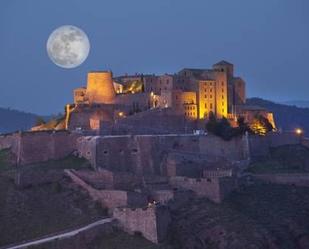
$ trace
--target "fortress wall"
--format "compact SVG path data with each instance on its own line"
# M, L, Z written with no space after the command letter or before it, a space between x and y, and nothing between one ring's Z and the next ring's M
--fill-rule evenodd
M223 200L221 198L220 189L219 178L199 178L201 179L182 177L177 176L175 177L171 177L170 179L170 183L173 187L186 189L188 190L192 190L197 196L201 197L205 197L217 203L219 203Z
M10 148L12 152L17 158L17 163L23 165L33 163L41 162L53 159L53 160L62 158L72 153L76 148L76 140L78 135L70 133L66 131L40 131L36 132L27 132L15 133L8 135L0 136L0 149Z
M165 164L168 154L172 149L180 152L202 153L206 156L213 159L240 160L247 159L247 143L245 139L240 138L227 142L215 136L177 135L137 135L135 136L113 136L97 137L97 143L95 159L91 159L95 168L100 167L114 171L130 172L139 175L166 175L166 171Z
M13 133L2 135L0 135L0 150L7 149L11 149L13 151L17 151L17 150L19 143L20 133L18 132L14 133Z
M288 174L256 174L255 173L254 178L268 182L278 184L293 185L298 186L309 187L309 174L302 173L300 174L294 173L290 173Z
M152 109L129 116L124 119L120 119L117 124L114 128L116 133L120 130L127 130L127 133L138 134L168 134L175 133L177 134L190 132L194 129L196 129L196 122L187 120L181 115L176 115L168 108L163 109Z
M108 207L106 208L112 209L116 207L130 206L145 206L147 203L146 197L141 194L133 192L130 192L118 190L98 190L94 188L81 179L73 170L65 170L65 173L71 178L73 182L81 187L86 190L92 199L96 201L99 201L103 207Z
M76 144L77 150L79 154L79 156L84 158L86 159L94 166L96 162L95 160L96 156L96 151L97 141L98 141L96 136L82 136L78 138Z
M18 156L19 163L23 165L26 164L41 162L51 160L59 159L69 155L76 149L76 140L78 135L70 133L66 131L59 132L30 132L22 133L20 137L20 146L19 151L14 151Z
M170 178L170 184L174 187L182 189L191 190L198 196L207 198L217 203L219 203L232 191L237 187L237 181L234 177L211 178L200 178L200 179L176 176Z
M281 133L276 133L270 134L268 135L270 148L271 147L276 147L289 144L299 144L301 140L299 136L298 136L293 132L283 132Z
M284 145L296 144L300 144L302 139L294 133L292 132L284 132L280 133L276 133L265 135L267 136L250 135L249 138L250 155L253 160L260 158L267 157L270 155L270 148L272 147L276 147Z
M127 208L118 208L114 209L113 213L113 217L119 222L120 227L130 234L134 234L135 232L139 232L147 239L154 243L158 243L163 241L166 237L169 223L170 223L170 216L167 207L163 206L150 206L152 207L144 208L133 209Z
M248 137L246 136L236 137L229 141L226 141L218 137L212 135L208 135L206 136L201 136L201 139L199 139L199 148L200 148L199 152L208 155L212 157L216 157L219 159L224 159L237 161L242 160L249 158L249 150Z

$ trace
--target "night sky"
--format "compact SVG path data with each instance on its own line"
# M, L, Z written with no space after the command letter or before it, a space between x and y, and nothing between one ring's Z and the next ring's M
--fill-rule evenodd
M87 71L110 69L117 75L127 73L174 73L185 67L210 68L212 64L223 59L234 63L237 75L243 77L247 83L247 95L260 97L276 101L297 100L308 100L309 82L309 0L303 0L152 0L113 0L109 1L101 0L0 0L0 107L8 107L40 114L49 114L63 111L64 104L72 102L72 89L85 84ZM91 43L90 55L84 64L74 69L63 69L53 64L47 56L46 42L50 33L56 28L66 24L78 26L87 33Z

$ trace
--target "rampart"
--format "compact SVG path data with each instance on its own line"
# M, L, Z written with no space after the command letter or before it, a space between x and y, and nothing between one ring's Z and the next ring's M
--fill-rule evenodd
M253 160L259 158L268 157L270 152L270 148L273 147L277 147L282 145L295 144L300 144L302 140L303 139L294 133L290 132L284 132L282 133L275 133L269 134L266 136L250 135L249 138L250 155Z
M173 134L169 135L140 135L132 136L128 135L120 136L99 136L88 139L79 139L77 147L81 156L88 158L96 169L101 168L109 169L115 171L131 172L137 175L167 175L165 163L170 151L200 153L214 161L224 158L227 160L236 161L245 160L249 158L249 150L246 136L236 138L230 141L225 141L218 137L210 135L200 135L186 134L182 135Z
M217 203L219 203L232 191L237 188L237 179L233 177L207 178L195 178L181 177L177 176L175 177L170 177L170 183L173 187L182 189L191 190L199 197L205 197Z
M124 172L114 172L101 168L97 171L93 171L87 170L83 171L81 170L74 173L90 185L97 189L112 189L129 190L133 190L136 188L140 188L142 184L142 178L137 176L136 175Z
M77 175L74 170L65 170L65 172L72 180L75 183L87 191L91 198L96 201L99 201L103 207L106 207L110 209L117 207L131 206L135 207L140 206L145 206L147 203L147 198L143 195L139 193L119 190L99 190L94 188L88 184L79 177Z
M16 163L22 165L40 162L47 161L51 159L59 159L64 157L72 153L76 148L76 140L79 135L71 133L67 131L38 131L36 132L21 132L5 135L0 136L0 149L10 148L12 153L16 156Z
M163 241L166 237L168 229L169 224L171 220L168 208L165 206L159 206L153 205L147 208L130 209L132 208L118 208L114 209L113 213L113 217L119 222L120 227L128 233L133 234L138 232L142 234L145 238L155 243L159 243Z

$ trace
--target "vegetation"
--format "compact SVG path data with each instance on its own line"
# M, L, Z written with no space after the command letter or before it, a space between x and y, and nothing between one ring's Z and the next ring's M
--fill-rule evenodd
M73 156L69 156L60 160L52 160L47 162L23 166L18 168L10 164L10 154L9 150L0 150L0 157L0 235L0 246L20 241L31 239L70 228L90 223L94 219L107 215L99 206L86 195L82 193L64 177L63 169L69 168L78 169L89 168L90 164L85 160ZM34 184L24 186L17 186L13 183L18 173L23 180L23 175ZM35 178L39 176L47 177L48 181L45 182L38 179L38 185Z
M251 133L264 136L265 135L269 132L273 131L274 129L274 128L271 123L270 123L268 119L261 115L257 115L254 119L249 129Z
M212 112L209 115L209 119L207 123L206 124L206 130L211 133L215 135L220 137L225 140L229 140L233 138L234 137L242 135L247 131L249 130L249 129L243 118L238 119L238 127L232 127L227 119L224 116L222 119L218 120Z
M300 246L302 240L308 238L309 224L309 194L307 188L269 184L257 183L249 187L243 187L237 192L232 193L221 205L215 204L205 199L195 199L179 210L173 212L173 222L172 226L174 237L172 243L176 244L178 249L189 248L227 248L231 249L246 248L272 248L276 249L305 248Z
M275 122L278 129L289 131L293 131L298 127L302 128L306 131L309 131L309 108L302 108L288 105L280 104L265 100L258 98L250 98L245 102L249 105L257 105L262 107L274 113Z

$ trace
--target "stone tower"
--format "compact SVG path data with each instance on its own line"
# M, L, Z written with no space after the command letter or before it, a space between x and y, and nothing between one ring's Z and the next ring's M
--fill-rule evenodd
M98 71L94 72L89 72L88 75L87 83L86 96L90 104L94 103L103 104L112 104L116 101L115 100L116 93L113 85L112 72L108 71Z

